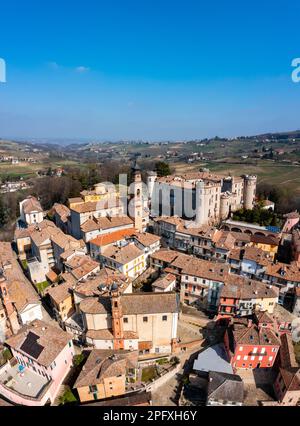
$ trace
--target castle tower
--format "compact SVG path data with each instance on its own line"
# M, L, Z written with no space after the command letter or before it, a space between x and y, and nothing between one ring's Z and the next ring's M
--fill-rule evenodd
M196 224L201 226L207 222L207 220L205 208L205 193L204 182L205 181L201 180L197 182L196 183Z
M220 199L220 219L222 219L223 220L228 218L230 210L230 199L231 197L229 193L222 193Z
M112 284L111 295L112 322L112 330L114 338L114 350L124 349L124 340L123 319L123 315L122 310L121 299L117 284Z
M244 178L244 208L247 209L252 209L254 204L256 190L257 176L253 175L246 175L242 178Z
M133 182L132 186L133 190L133 198L131 201L132 205L131 210L132 208L131 216L134 221L134 225L137 230L141 232L143 231L143 211L142 188L142 183L141 170L136 161L135 162L132 168Z
M149 171L147 174L147 184L148 194L148 198L150 202L150 204L152 199L154 188L155 182L157 178L157 173L153 171Z

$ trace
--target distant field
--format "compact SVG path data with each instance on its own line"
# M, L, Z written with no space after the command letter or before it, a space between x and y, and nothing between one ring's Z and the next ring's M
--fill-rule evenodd
M273 185L283 185L294 190L295 192L300 194L300 166L290 165L286 165L281 163L277 163L265 160L259 160L256 165L245 163L241 164L231 163L218 163L214 162L200 163L194 163L190 165L178 163L179 164L172 164L176 171L181 173L183 172L200 170L198 168L204 167L216 172L226 173L234 175L249 174L256 174L258 177L258 183L264 182Z
M36 172L40 170L47 170L50 166L53 170L60 167L63 168L67 166L85 167L85 165L75 161L69 160L62 160L60 161L54 161L56 162L47 161L35 163L21 162L17 164L5 163L0 163L0 178L4 176L9 175L13 177L17 177L21 176L25 179L37 176L36 175Z

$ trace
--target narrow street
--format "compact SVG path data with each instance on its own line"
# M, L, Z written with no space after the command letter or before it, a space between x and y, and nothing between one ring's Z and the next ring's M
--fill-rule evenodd
M200 349L200 345L199 348L193 349L189 351L176 355L180 358L181 364L181 368L179 372L175 375L167 382L161 386L156 390L152 394L152 398L153 406L157 405L160 406L177 406L181 391L182 387L182 379L187 373L191 371L193 364L194 359L197 355Z

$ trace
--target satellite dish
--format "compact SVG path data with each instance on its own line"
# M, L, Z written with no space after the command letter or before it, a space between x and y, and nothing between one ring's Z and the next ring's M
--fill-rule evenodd
M292 330L292 340L297 343L300 342L300 318L297 318L293 320L291 324Z

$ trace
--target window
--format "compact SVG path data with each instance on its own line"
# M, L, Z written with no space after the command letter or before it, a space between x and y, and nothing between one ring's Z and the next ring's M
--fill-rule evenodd
M239 348L239 351L243 351L243 347L241 345Z
M128 323L128 318L126 317L123 318L124 323Z
M148 317L143 317L143 322L148 322Z
M72 342L70 340L69 345L70 348L72 346Z
M237 360L240 360L241 358L241 356L239 354L237 357Z
M167 321L167 315L163 315L162 317L162 321Z
M271 355L269 358L269 361L272 361L273 359L273 357Z
M272 348L272 352L276 352L277 350L277 348Z
M91 393L97 392L97 386L95 385L91 385L90 384L89 389Z
M246 354L243 359L246 360L248 359L248 356Z

